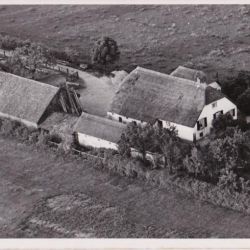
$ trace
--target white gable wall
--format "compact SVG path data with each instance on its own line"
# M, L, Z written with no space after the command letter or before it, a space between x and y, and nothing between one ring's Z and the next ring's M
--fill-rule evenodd
M169 128L171 126L177 127L176 128L178 132L178 137L180 137L182 139L190 141L193 141L193 134L195 130L194 129L194 128L189 127L182 125L170 122L165 121L161 121L163 122L163 127L165 128Z
M212 103L208 105L205 105L200 115L198 120L199 120L206 117L207 119L207 127L206 127L203 129L198 131L197 128L197 123L195 126L194 130L196 134L196 139L200 139L201 138L206 135L210 133L211 127L212 129L213 115L217 112L223 110L223 114L225 114L230 111L230 110L235 109L235 114L234 119L237 119L237 108L235 104L225 97ZM217 103L216 107L213 107L213 103L217 102L215 103ZM203 135L202 137L200 135L200 134L202 131Z
M104 148L117 150L118 148L117 144L112 142L111 142L98 138L88 135L81 133L77 133L77 136L79 144L83 146L89 146L97 148Z

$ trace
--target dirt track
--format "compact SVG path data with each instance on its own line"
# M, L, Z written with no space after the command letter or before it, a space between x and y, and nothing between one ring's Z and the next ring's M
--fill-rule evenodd
M134 180L111 175L107 173L96 170L91 167L92 162L65 160L43 150L35 150L31 147L18 143L14 140L0 139L0 237L7 237L250 237L250 217L233 211L196 201L185 194L181 194L171 190L161 190L153 188Z

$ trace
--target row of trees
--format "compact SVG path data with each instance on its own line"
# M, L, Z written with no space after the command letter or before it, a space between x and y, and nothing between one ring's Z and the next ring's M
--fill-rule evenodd
M250 156L250 133L241 131L237 126L224 128L224 134L219 133L219 136L211 136L207 143L199 144L192 144L184 142L177 137L177 132L174 127L164 128L151 125L142 126L131 123L127 127L119 142L119 153L124 157L131 157L131 147L137 150L141 154L143 162L147 162L146 155L148 151L162 155L164 159L164 163L161 167L168 169L169 173L183 173L205 181L213 183L223 187L227 187L232 190L245 191L249 189L249 182L244 180L242 176L245 172L249 172L250 168L249 162ZM217 133L217 129L215 129L215 134ZM217 119L223 119L222 117Z
M227 79L223 82L221 83L222 85L222 92L225 93L228 97L232 99L239 109L247 115L250 115L250 76L249 72L244 71L240 71L236 77Z
M54 60L47 49L36 43L31 43L20 47L15 48L11 54L8 58L6 63L7 71L14 74L19 75L23 77L30 77L34 79L38 70L40 70L44 67L49 64L53 64Z
M161 154L164 158L164 168L169 168L169 172L173 173L175 168L179 166L181 161L189 149L189 145L181 141L177 135L177 131L175 127L171 126L167 129L156 126L149 124L142 126L132 123L130 123L127 127L125 132L122 136L118 144L119 153L124 157L131 157L131 147L138 151L141 155L144 162L147 163L146 156L147 152L157 153Z

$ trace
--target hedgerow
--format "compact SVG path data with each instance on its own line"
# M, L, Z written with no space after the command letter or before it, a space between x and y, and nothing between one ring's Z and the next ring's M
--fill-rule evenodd
M78 159L91 160L92 164L95 168L107 170L113 173L132 178L136 178L145 181L150 185L162 188L171 188L175 190L184 191L191 195L200 199L201 200L210 202L214 204L250 214L250 207L249 184L242 178L237 178L237 188L232 188L232 182L235 186L235 175L227 176L227 173L224 173L222 180L219 181L218 185L206 182L190 176L183 170L170 174L168 168L158 169L151 169L140 160L126 157L123 157L113 150L95 149L91 149L89 148L87 152L76 156L72 147L68 150L65 151L62 141L59 135L55 134L51 134L42 130L36 130L28 128L24 125L22 123L3 118L0 118L0 135L6 137L14 137L23 142L37 146L39 148L47 148L50 146L49 141L57 141L60 146L58 147L50 147L59 157L67 157L67 159Z

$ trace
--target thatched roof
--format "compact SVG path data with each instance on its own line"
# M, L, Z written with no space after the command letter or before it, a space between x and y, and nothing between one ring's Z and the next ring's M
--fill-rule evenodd
M128 75L124 80L116 94L111 105L111 112L119 114L123 116L132 118L148 122L157 119L163 120L190 127L194 127L195 124L206 102L206 100L211 101L210 93L215 94L210 91L206 94L206 84L198 84L192 81L172 76L146 69L138 67ZM218 96L215 98L222 98Z
M59 90L58 88L47 84L42 83L32 80L24 78L11 74L3 72L0 72L0 112L17 118L24 119L31 122L38 123L41 117L52 100Z
M222 92L210 86L209 85L206 89L206 103L207 105L218 100L224 98L222 97L226 97Z
M207 81L207 77L205 73L202 71L197 70L188 68L183 66L178 66L170 75L181 78L187 79L193 81L197 81L198 77L202 83Z
M78 119L79 118L70 114L57 112L52 112L40 125L39 123L39 127L47 130L52 131L53 129L69 131L69 133L73 134L73 127Z
M118 142L120 138L122 133L125 129L126 126L124 124L111 120L105 118L92 115L86 113L82 113L81 117L78 120L74 128L75 133L76 132L81 133L88 135L108 141L116 143Z

